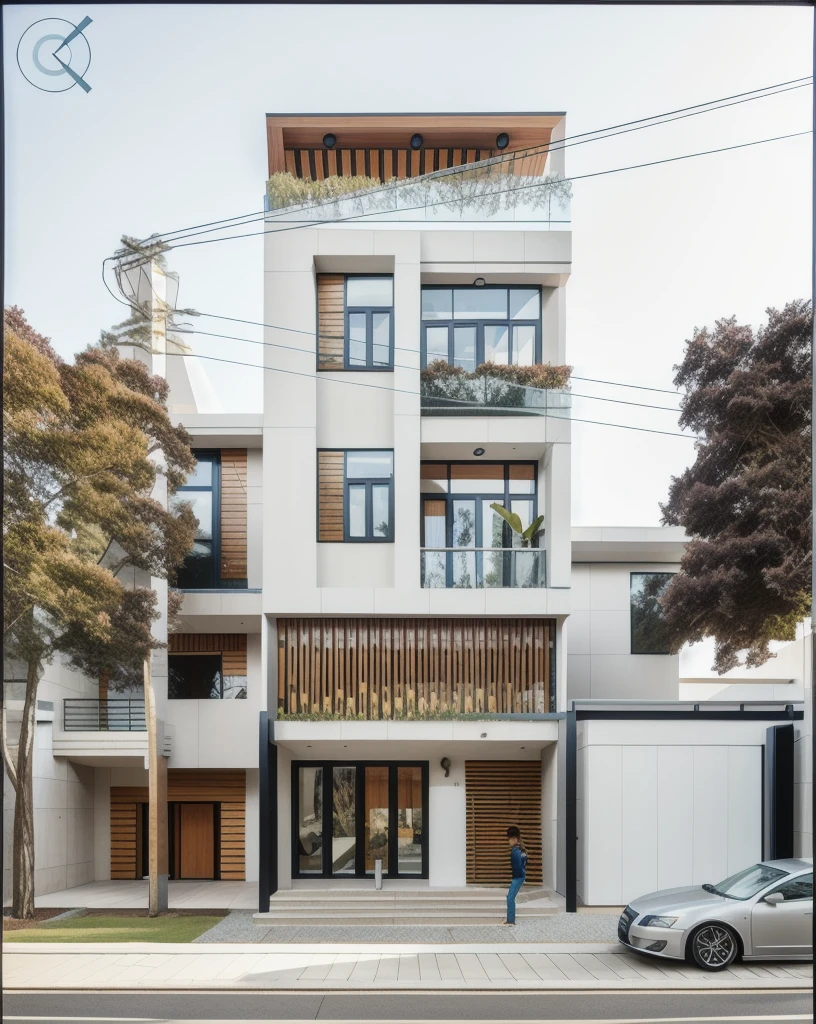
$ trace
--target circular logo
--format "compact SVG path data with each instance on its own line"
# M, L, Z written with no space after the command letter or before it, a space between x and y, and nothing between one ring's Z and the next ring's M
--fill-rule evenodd
M82 31L92 22L87 16L78 26L64 19L54 18L43 19L33 24L23 33L17 48L17 61L21 72L30 84L43 91L56 93L67 91L78 85L86 94L92 88L83 80L91 61L91 49Z

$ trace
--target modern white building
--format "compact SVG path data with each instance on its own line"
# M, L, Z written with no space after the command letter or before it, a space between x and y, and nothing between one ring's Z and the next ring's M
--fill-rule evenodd
M773 764L766 756L768 728L795 730L799 795L795 854L811 855L812 826L804 808L812 747L801 703L809 696L809 667L793 657L777 661L772 682L757 686L752 673L725 682L683 674L681 659L665 652L656 597L677 567L685 544L682 530L570 527L570 393L562 388L519 385L508 368L567 364L566 297L573 259L569 201L564 196L563 113L475 115L267 115L269 176L287 172L297 179L360 175L398 183L332 202L282 205L274 188L267 200L264 275L264 411L260 415L218 413L185 359L167 360L172 415L193 435L199 468L178 497L193 502L201 526L196 546L181 575L182 623L156 672L169 777L170 877L258 880L262 911L275 890L370 886L379 860L387 887L454 889L504 884L507 874L506 826L520 825L530 852L529 880L576 903L618 906L648 889L716 879L793 841L792 817L775 805L778 834L766 828L772 772L794 771L781 739ZM43 684L38 741L38 821L37 886L43 892L95 879L142 877L146 872L146 746L140 697L119 698L55 669ZM528 547L495 510L496 505L541 528Z

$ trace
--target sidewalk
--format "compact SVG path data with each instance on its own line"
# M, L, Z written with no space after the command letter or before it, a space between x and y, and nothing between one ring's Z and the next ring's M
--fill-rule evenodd
M596 943L566 944L516 944L512 949L473 945L395 945L384 951L381 945L338 945L329 950L315 945L226 945L122 943L112 953L110 944L49 944L36 946L4 945L4 986L7 991L92 989L98 990L310 990L315 991L478 990L776 990L809 989L812 985L812 963L738 964L723 972L709 973L680 962L650 960L621 950L621 946Z

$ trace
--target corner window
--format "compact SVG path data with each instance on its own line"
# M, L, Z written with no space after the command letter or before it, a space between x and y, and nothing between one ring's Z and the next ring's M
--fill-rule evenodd
M674 574L663 572L630 573L631 654L666 655L671 653L659 599L665 592Z
M338 275L322 274L317 278L318 306L318 370L393 370L393 277L389 275Z
M517 288L485 285L464 287L427 286L422 288L421 302L422 332L422 367L440 359L471 372L481 363L492 362L497 364L530 366L541 362L541 293L539 288Z
M318 453L318 541L341 542L388 542L393 540L393 450L323 450Z
M214 513L218 504L218 457L216 453L195 452L197 463L194 471L188 477L185 485L179 489L171 499L171 506L189 502L198 521L198 525L192 549L177 572L177 584L182 589L203 589L216 587L216 517Z

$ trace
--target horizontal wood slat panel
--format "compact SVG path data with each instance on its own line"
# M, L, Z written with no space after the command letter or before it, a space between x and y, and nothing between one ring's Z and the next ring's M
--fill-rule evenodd
M552 619L278 619L279 706L287 715L324 711L347 717L362 716L371 720L427 715L435 712L488 713L549 712L551 651L555 627Z
M340 451L319 451L318 456L318 540L324 542L335 542L344 540L343 516L344 504L344 453Z
M247 449L221 449L221 579L243 580L247 578L248 565L247 542Z
M168 802L211 802L221 804L221 850L220 869L222 879L243 880L245 876L245 844L246 776L244 769L168 769ZM136 878L137 805L148 803L148 786L131 787L111 787L110 796L111 879Z
M466 876L468 884L509 885L511 872L506 830L511 825L518 826L528 853L527 882L541 884L543 880L542 863L541 778L541 763L536 761L465 761L466 807Z
M168 636L169 653L173 654L222 653L222 668L224 675L243 676L248 675L247 662L247 634L211 634L175 633Z
M344 369L345 302L345 280L343 274L319 274L317 279L318 341L317 348L319 369Z

